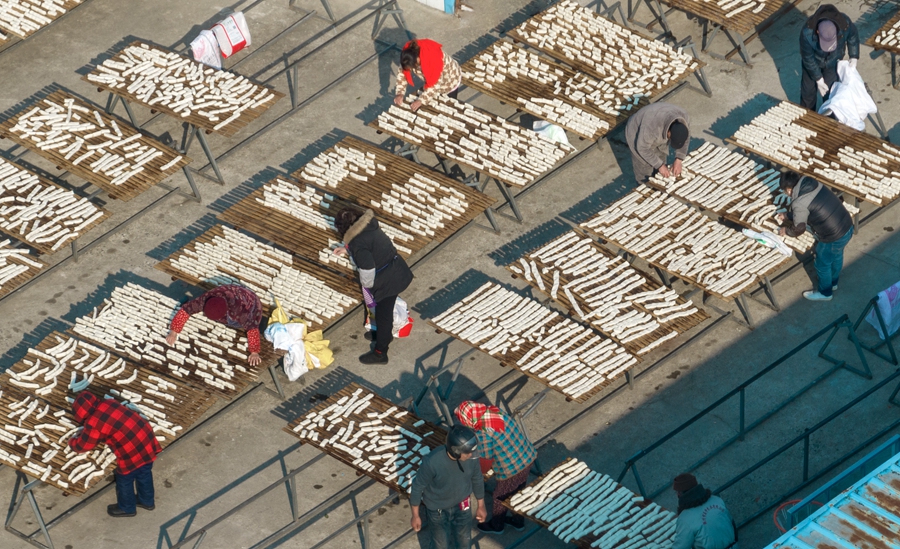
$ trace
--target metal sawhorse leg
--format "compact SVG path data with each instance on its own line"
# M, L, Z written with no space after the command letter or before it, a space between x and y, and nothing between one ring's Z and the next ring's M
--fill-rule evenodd
M874 311L876 319L883 335L885 339L879 343L872 345L865 344L860 342L859 345L864 349L889 362L894 365L898 365L898 356L893 344L893 339L898 333L889 334L886 322L878 306L879 296L876 296L869 301L862 313L852 327L852 334L857 334L858 329L868 315L870 311ZM883 347L887 347L889 355L879 350Z
M300 13L309 14L321 19L328 21L334 25L338 24L329 0L321 0L328 17L324 18L316 14L315 11L308 11L295 6L296 0L289 0L289 8Z
M372 38L376 38L387 19L389 15L393 17L398 26L405 31L409 39L413 38L405 22L403 15L403 10L399 7L398 0L381 0L378 6L374 7L379 11L375 18L372 35ZM387 6L391 6L389 9Z
M55 548L49 533L49 528L46 524L35 497L33 490L43 483L38 479L28 482L27 476L20 471L16 471L16 479L11 500L11 506L5 522L5 529L29 543L37 547L49 549ZM28 536L18 531L10 526L27 498L35 517L39 529ZM40 532L46 540L46 544L42 543L35 538Z
M452 426L454 423L447 401L454 386L466 358L478 351L476 348L471 348L455 359L448 364L439 366L438 370L432 374L419 394L411 403L410 408L416 415L421 417L420 406L426 395L430 394L433 402L437 410L441 414L448 426ZM440 384L439 376L453 369L453 373L450 382L443 391Z

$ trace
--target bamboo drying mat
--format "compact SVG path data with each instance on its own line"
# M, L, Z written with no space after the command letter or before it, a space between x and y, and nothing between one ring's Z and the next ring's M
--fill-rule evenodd
M358 181L348 176L341 180L335 188L340 195L363 208L370 208L374 210L379 220L387 220L396 227L406 220L372 205L372 201L382 201L382 194L389 194L394 185L401 185L417 174L432 180L444 187L451 188L465 195L468 206L464 214L445 222L445 226L434 230L436 240L446 239L493 205L496 199L433 170L353 136L347 136L336 145L323 152L320 156L324 156L339 147L354 149L375 155L375 162L386 167L386 171L376 170L376 175L365 182ZM300 181L324 189L324 186L303 176L302 168L290 175Z
M319 433L319 441L300 438L304 443L312 445L324 453L356 470L360 474L366 475L397 493L406 497L408 492L394 481L388 481L379 472L377 468L371 471L366 471L353 465L354 457L348 455L344 452L331 446L322 446L321 442L337 433L340 427L344 427L352 420L358 425L362 422L373 421L367 415L353 414L341 419L341 423L332 431L317 427L306 429ZM373 390L355 383L351 383L287 425L283 430L298 438L300 434L292 431L306 416L319 411L335 403L342 397L349 397L358 389L362 389L364 393L373 393L374 395L364 413L383 413L394 406L398 412L404 409L375 394ZM382 422L386 425L398 425L420 436L432 432L422 443L432 449L442 446L445 442L446 431L441 427L427 421L418 427L412 425L421 419L411 413L398 420L392 416L383 418ZM363 452L363 458L367 459L369 454Z
M686 332L709 318L708 314L701 308L697 308L697 313L677 318L662 325L653 332L637 339L624 343L605 330L598 323L590 322L590 326L624 347L635 356L638 361L642 360L637 352L673 330L681 334ZM554 285L552 271L559 270L552 264L546 264L531 255L536 249L528 252L522 256L535 262L541 270L541 276L546 288L550 288ZM663 286L661 284L633 265L627 268L645 279L641 286L628 292L629 295L655 290ZM568 310L568 315L575 318L575 310L565 292L559 291L555 300L559 305ZM591 244L594 249L608 258L613 259L619 257L592 239ZM574 293L579 309L585 312L593 310L586 302L581 293ZM559 282L560 289L578 278L560 271ZM653 314L639 304L632 304L629 309L622 309L621 314L627 314L632 308L648 314ZM518 264L518 259L505 267L512 273L513 279L520 276L509 268ZM675 301L679 304L685 304L688 300L679 296ZM534 289L541 290L536 282L528 282ZM585 234L581 229L572 229L580 235ZM626 261L620 257L620 261ZM547 273L543 272L547 267Z
M661 265L657 262L648 260L637 253L606 235L599 232L582 224L585 232L589 233L603 241L608 242L618 248L636 257L640 257L650 265L668 274L700 289L705 293L711 295L727 302L737 298L742 292L738 292L729 297L727 297L717 292L708 290L705 286L695 279L680 273L671 271ZM758 276L757 280L761 282L763 278L771 275L781 269L790 258L785 257L783 261ZM676 232L690 220L685 220L676 225L671 226L670 237L672 232ZM716 223L710 219L709 223Z
M177 377L149 370L126 359L126 370L115 378L102 378L95 375L87 390L102 400L110 389L120 390L125 389L140 394L144 398L163 404L167 421L182 427L182 434L206 412L215 402L215 398L207 391L189 384ZM37 395L33 389L16 386L20 391L27 392L56 406L63 408L71 407L66 397L74 398L76 394L70 391L68 386L73 372L78 372L79 383L85 376L68 363L66 367L57 377L58 383L51 392L43 395ZM154 383L148 379L150 375L157 376L177 386L175 390L168 393L176 400L171 402L146 392L146 388L142 382ZM0 386L5 387L11 385L9 371L21 373L32 367L22 362L26 359L36 360L42 358L32 353L30 348L28 354L21 360L10 367L8 371L0 376ZM33 348L44 353L49 349L57 345L57 338L74 339L65 334L53 332ZM85 364L89 364L99 356L98 348L92 345L86 346L79 341L75 358L86 352L90 355ZM166 440L160 443L164 446L175 440L161 431L156 431L157 436L163 436ZM135 369L139 370L135 380L128 384L120 383L130 377ZM120 358L113 354L110 363ZM158 407L147 406L158 411Z
M37 262L42 264L42 267L38 267L25 263L21 263L14 261L12 261L7 264L28 265L28 270L21 273L11 279L0 285L0 298L1 298L13 292L20 286L24 284L39 273L46 265L44 261L37 257L29 254L29 260Z
M808 139L807 143L824 151L824 155L820 160L828 164L834 161L842 164L837 155L839 149L844 146L850 146L859 151L873 152L881 148L885 141L861 131L856 130L833 119L808 110L803 116L792 122L817 134ZM812 178L862 201L867 201L865 194L858 189L846 186L813 171L814 166L797 170L798 166L785 166ZM753 148L740 143L733 136L725 139L725 142L736 146L772 162L777 165L784 166L784 164ZM888 160L884 167L888 172L900 176L900 162L893 160ZM880 206L885 206L900 197L899 193L893 200L888 201L886 197L881 201Z
M174 253L170 257L154 265L157 269L166 273L189 284L199 286L205 289L210 289L218 285L207 280L202 280L179 269L171 263L188 250L196 250L197 244L210 243L216 238L224 238L222 225L216 225ZM330 288L350 297L361 296L359 284L348 278L324 269L315 264L305 261L299 261L295 259L293 263L293 267L318 279ZM309 331L323 330L344 316L353 307L347 307L342 314L331 320L324 323L309 322ZM266 314L270 314L275 305L270 301L271 291L260 297ZM219 268L221 272L243 282L244 278L240 272L228 272Z
M56 251L52 249L56 242L42 243L26 239L25 235L19 233L17 229L10 230L0 225L0 231L16 239L21 241L42 254L50 254ZM30 175L38 178L39 182L44 188L51 187L64 190L71 193L81 199L82 197L69 190L54 183L17 164L11 162L17 169ZM110 215L108 211L98 205L94 204L98 211L102 212L102 216L97 219L86 226L80 231L80 235L75 237L68 237L66 241L73 241L81 235L85 234L104 221ZM0 199L8 197L17 197L20 196L8 189L0 189ZM50 218L39 217L42 226ZM7 161L0 159L0 164ZM61 249L62 245L56 249ZM31 193L31 189L27 192Z
M214 122L193 112L186 117L161 102L150 104L142 100L135 94L128 92L126 87L115 88L105 83L88 80L86 74L82 79L100 91L104 90L124 98L131 102L141 105L154 111L164 112L178 121L185 121L209 133L218 133L230 138L241 129L260 116L285 95L269 86L254 82L257 87L253 93L258 94L263 88L267 88L275 95L274 99L261 106L245 109L238 118L217 130L213 129L219 122ZM208 67L186 56L179 54L167 48L140 40L137 40L121 49L123 50L130 47L139 47L143 44L147 44L150 48L167 53L174 53L187 60L191 64L199 66L205 71ZM111 58L112 62L122 62L124 58L121 50ZM95 68L90 74L103 74L99 69ZM129 79L128 84L134 81Z
M47 415L39 420L35 419L36 413L32 413L22 423L21 427L33 430L38 424L61 424L53 414L62 410L66 413L62 416L67 418L73 425L79 425L79 421L75 417L69 406L62 408L49 403L45 400L29 394L16 387L4 385L0 399L0 417L6 417L15 410L10 409L10 404L21 401L28 397L34 398L41 402L40 410L49 405L50 409ZM72 465L65 471L61 471L61 467L70 459L65 457L61 449L47 464L53 467L53 471L48 479L42 482L48 485L63 491L65 495L71 494L82 495L113 472L116 465L115 461L108 465L104 475L94 477L89 485L85 487L84 479L64 487L50 479L57 473L67 473L61 480L68 481L68 475L76 466L88 461L81 460ZM6 465L35 478L35 473L22 469L28 461L32 461L39 465L45 465L41 459L41 454L49 450L49 447L35 447L29 460L24 459L27 449L17 445L11 445L0 438L0 448L22 459L14 465L4 461L0 461L1 465ZM69 442L55 443L63 435L64 431L48 430L47 436L57 435L52 440L60 449ZM18 419L21 414L10 421L18 426ZM105 445L97 448L104 449Z
M395 132L378 124L380 119L376 118L367 125L376 130L378 134L385 133L392 136L401 141L410 143L434 154L439 158L443 158L473 171L484 174L510 186L522 188L527 186L540 178L542 174L534 176L531 181L524 184L507 180L502 175L486 169L474 167L464 159L447 156L443 153L439 152L436 146L438 142L433 137L423 137L419 136L417 141L412 142L409 137ZM453 132L452 136L446 142L459 143L460 139L470 134L475 134L478 127L468 123L460 121L465 127L465 133L458 130ZM503 120L495 115L476 107L472 108L490 119L487 124L494 125ZM422 105L417 112L427 112L434 116L448 116L427 105ZM514 145L515 150L524 157L528 157L529 151ZM505 128L500 131L492 131L491 134L502 134L507 132ZM566 156L571 152L572 148L569 148ZM523 128L522 132L530 131Z
M552 523L539 519L516 508L510 504L510 499L522 490L534 486L556 470L565 467L576 458L569 457L549 471L539 476L520 490L510 494L506 499L498 501L502 506L514 513L525 517L548 530ZM582 549L593 549L590 545L600 537L588 535L576 540L569 542ZM649 501L645 500L640 502L633 502L634 506L640 509L649 505ZM627 545L627 540L619 542L611 548L618 546L623 546ZM622 484L616 483L615 489L621 488L625 488ZM625 518L632 516L630 512Z
M900 24L900 11L884 25L875 32L865 43L867 45L876 50L883 50L895 53L900 53L900 43L891 46L887 46L881 43L878 38L882 33L891 29Z
M63 0L62 7L65 11L57 16L52 16L46 13L42 14L52 21L36 29L23 32L18 29L15 29L0 22L0 30L14 35L21 39L25 39L50 25L60 18L64 16L87 0ZM41 6L41 2L37 0L32 0L28 2L24 2L18 1L5 3L14 3L20 5L25 4ZM1 46L6 41L0 41Z
M428 324L432 326L438 334L445 333L457 340L486 354L498 360L502 366L514 368L522 374L563 395L567 402L583 403L608 386L615 380L625 375L631 368L622 372L612 379L599 383L591 389L577 398L573 398L565 393L561 387L550 385L546 379L542 378L535 372L521 370L518 366L518 362L530 349L534 347L535 343L529 342L522 344L517 351L508 351L504 356L497 356L491 355L477 345L479 344L474 344L455 333L449 331L435 324L429 319ZM548 331L554 326L567 320L575 322L559 313L555 318L551 318L545 325ZM556 364L556 361L542 366L541 371L544 371Z
M601 80L610 76L600 72L592 65L564 56L562 52L552 47L547 46L541 47L537 44L528 43L527 38L520 29L535 29L544 18L543 13L539 13L506 34L516 42L522 42L544 53L550 57L568 65L577 71L585 73ZM696 67L687 69L680 75L669 80L669 84L653 90L647 95L654 96L662 96L700 69L707 65L699 59L695 59ZM624 27L611 19L605 18L611 23L620 27L627 33L638 34L633 31ZM627 117L635 113L637 109L627 110ZM600 19L600 15L591 14Z
M709 21L714 24L744 35L754 30L771 16L788 5L793 6L798 4L801 0L765 0L765 7L758 13L754 13L749 9L736 14L729 18L727 14L730 10L724 10L713 2L698 0L659 0L664 4L676 9Z
M489 82L490 88L483 82L478 82L466 74L473 74L479 70L474 63L486 54L490 56L506 55L497 51L495 43L476 55L461 66L465 85L500 101L514 106L539 118L547 117L547 115L529 109L521 99L532 101L537 98L550 100L557 99L587 113L594 115L609 124L609 129L590 134L566 124L561 120L547 120L587 139L597 140L605 136L628 118L636 108L631 111L619 111L619 116L613 116L593 105L589 102L581 103L572 99L567 95L555 93L553 84L536 81L520 74L515 77L505 72L504 82ZM563 64L548 58L543 58L542 62L550 66L548 73L562 73L559 77L559 82L567 82L573 79L583 78L594 80L593 76L574 70ZM650 102L646 97L642 97L637 107L642 107ZM522 46L514 43L513 48L524 50ZM623 95L622 100L627 100Z
M127 122L104 112L100 109L62 90L57 90L44 99L62 107L66 99L72 99L74 104L97 112L108 127L114 118L125 139L136 134L142 135L137 142L165 153L145 164L143 171L134 175L120 185L111 185L111 177L93 172L86 163L75 164L56 149L41 150L37 144L29 138L22 138L10 131L16 124L22 112L0 123L0 138L7 138L31 151L56 164L58 169L64 169L105 191L111 199L127 201L161 182L188 164L191 160L136 129ZM180 160L164 172L159 169L180 156ZM104 137L92 139L102 141Z

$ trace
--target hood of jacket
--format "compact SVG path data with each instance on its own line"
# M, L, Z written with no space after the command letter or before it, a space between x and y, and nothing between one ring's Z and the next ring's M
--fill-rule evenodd
M797 188L793 190L791 199L794 200L818 190L820 183L812 177L803 176L797 186Z
M93 394L83 390L75 399L72 406L74 414L79 424L84 422L85 420L94 410L100 403L99 399Z
M822 4L817 10L806 22L806 27L815 32L820 21L824 19L832 21L838 28L841 33L846 32L850 23L849 18L844 16L834 5L828 4Z
M706 503L712 495L710 490L706 488L701 484L697 484L697 485L683 493L678 498L678 514L685 510L697 507Z
M349 244L351 241L362 233L369 230L374 230L378 228L378 223L375 218L373 210L369 209L346 231L343 238L344 244Z

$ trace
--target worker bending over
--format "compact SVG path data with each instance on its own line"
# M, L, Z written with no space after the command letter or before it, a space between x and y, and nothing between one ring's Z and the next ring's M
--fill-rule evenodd
M441 44L427 39L420 39L407 42L402 49L400 61L401 68L396 77L395 95L394 104L403 105L407 85L413 86L413 74L424 80L424 90L410 106L414 112L422 105L428 105L442 93L454 98L461 83L462 74L458 63L449 55L442 50Z
M656 172L664 177L677 176L681 174L683 160L688 153L689 129L690 120L686 110L661 101L642 108L628 120L626 127L626 140L632 155L633 169L637 183L643 183ZM675 160L671 168L666 164L670 145L675 151Z
M189 317L202 311L208 319L236 328L245 330L247 335L249 356L248 361L249 365L256 366L260 364L260 336L259 327L262 317L262 303L253 291L240 285L227 284L219 286L184 304L173 319L165 341L170 345L174 345Z
M107 512L111 517L132 517L136 515L136 506L150 511L155 508L155 497L152 474L152 466L161 448L148 421L137 412L112 399L100 399L91 393L83 391L75 398L72 408L77 421L83 426L82 431L68 440L69 447L76 453L87 453L100 444L106 445L115 455L117 462L115 473L117 504L108 505Z
M834 82L838 80L837 69L838 61L843 60L845 48L849 55L851 68L856 68L860 53L858 31L848 16L838 11L836 7L830 4L822 4L801 29L800 42L800 49L802 65L800 105L810 110L816 111L819 94L826 99Z

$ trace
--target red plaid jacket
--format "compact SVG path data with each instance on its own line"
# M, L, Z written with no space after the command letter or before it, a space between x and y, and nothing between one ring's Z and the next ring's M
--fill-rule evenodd
M136 412L111 399L100 400L91 393L82 392L76 398L73 404L73 410L77 420L84 426L83 431L69 440L69 445L74 452L81 453L90 451L100 444L106 444L117 458L118 473L127 474L142 466L154 461L161 448L149 423Z

